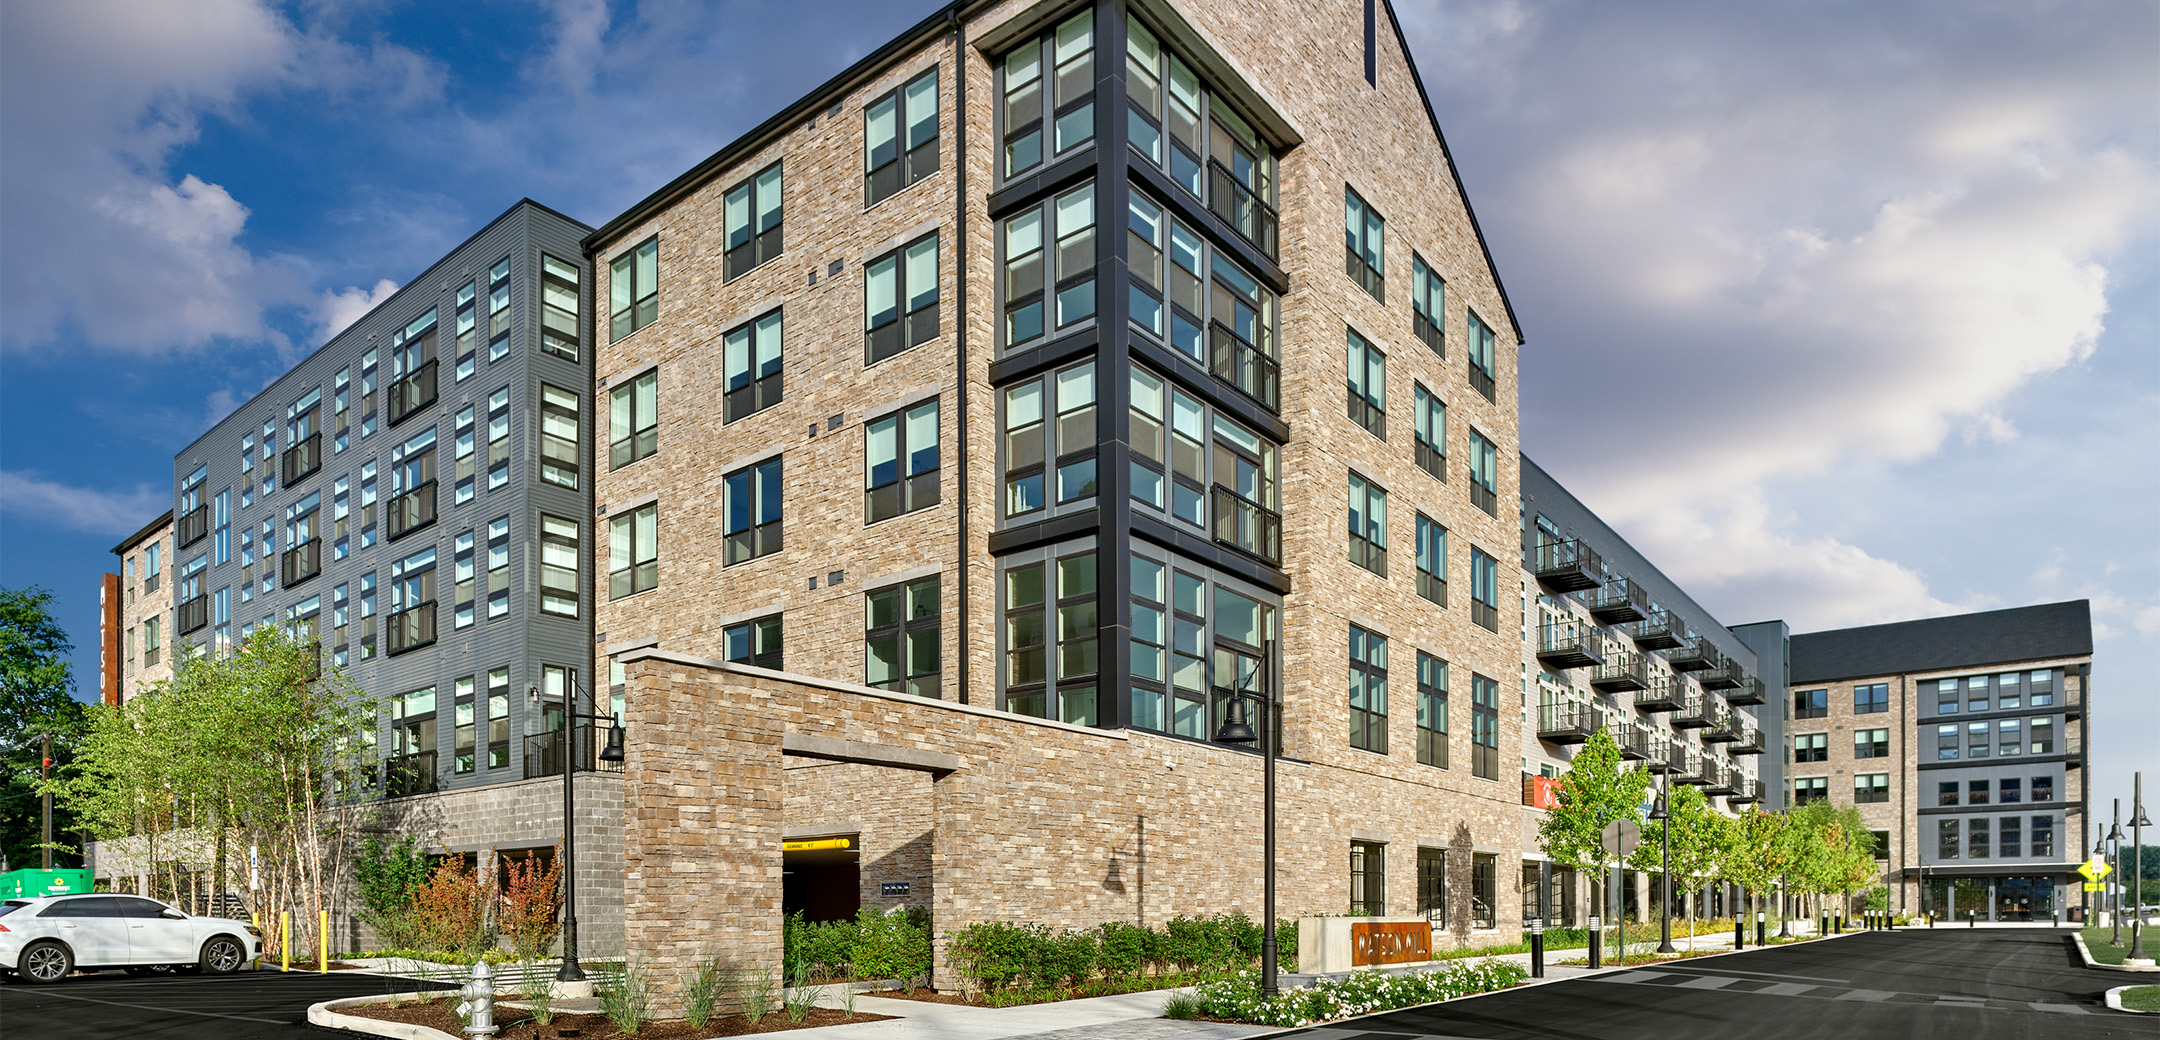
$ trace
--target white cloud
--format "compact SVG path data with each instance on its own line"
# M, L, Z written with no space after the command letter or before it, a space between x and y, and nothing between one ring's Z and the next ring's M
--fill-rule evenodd
M141 484L128 491L78 488L40 478L34 471L15 472L0 470L0 509L70 530L118 537L131 534L172 507L170 494Z
M396 283L386 278L378 281L372 290L354 286L335 291L325 290L320 293L314 309L315 327L314 343L324 343L388 299L399 288Z

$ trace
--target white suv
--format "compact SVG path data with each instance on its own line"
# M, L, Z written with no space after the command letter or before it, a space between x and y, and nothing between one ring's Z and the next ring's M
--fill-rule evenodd
M157 900L122 894L87 894L14 899L0 903L0 971L13 970L26 980L43 983L59 982L77 968L127 968L133 974L164 967L221 974L233 972L260 954L261 931L246 922L221 918L193 916Z

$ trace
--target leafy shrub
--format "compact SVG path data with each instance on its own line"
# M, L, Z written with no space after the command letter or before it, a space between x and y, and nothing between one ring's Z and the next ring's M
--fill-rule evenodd
M898 979L907 983L930 975L933 948L927 912L913 908L888 912L863 907L852 921L809 923L799 914L789 915L784 924L783 970L790 979L806 973L813 979Z
M496 918L497 930L507 939L520 960L537 959L545 955L556 940L560 927L558 919L561 853L559 842L554 856L543 870L538 856L531 855L503 860L507 880L501 892Z
M985 990L993 992L1012 988L1024 981L1033 981L1036 973L1047 959L1051 931L1047 925L1003 922L977 922L951 933L948 954L959 972Z
M425 856L416 838L408 836L396 841L384 841L380 836L370 836L363 842L354 859L354 880L361 905L358 916L373 929L384 943L393 948L405 948L420 945L414 913L414 897L430 875Z
M1376 970L1362 970L1338 979L1324 980L1309 988L1284 990L1271 1000L1260 997L1258 973L1246 970L1224 979L1201 984L1194 992L1203 1015L1276 1026L1293 1027L1501 989L1521 982L1528 973L1523 967L1507 962L1489 960L1448 966L1434 971L1395 974Z
M414 922L421 945L475 956L492 944L487 929L486 909L493 900L492 886L478 877L462 856L452 856L441 861L413 896Z
M1100 965L1103 974L1113 982L1138 978L1147 967L1160 961L1160 937L1153 930L1123 922L1106 922L1096 928Z

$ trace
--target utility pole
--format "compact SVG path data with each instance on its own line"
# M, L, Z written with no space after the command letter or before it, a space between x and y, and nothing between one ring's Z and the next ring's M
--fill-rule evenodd
M51 763L51 734L42 734L41 767L42 810L42 869L52 870L52 796L48 787Z

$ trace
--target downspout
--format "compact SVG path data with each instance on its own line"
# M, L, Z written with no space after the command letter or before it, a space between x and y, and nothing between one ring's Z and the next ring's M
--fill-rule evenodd
M958 631L955 643L958 653L958 702L969 703L971 650L967 636L970 614L969 440L968 361L967 347L968 221L965 81L967 74L964 51L964 32L958 22L956 5L947 9L953 42L955 98L954 102L956 199L955 297L957 405L956 416L958 526Z

